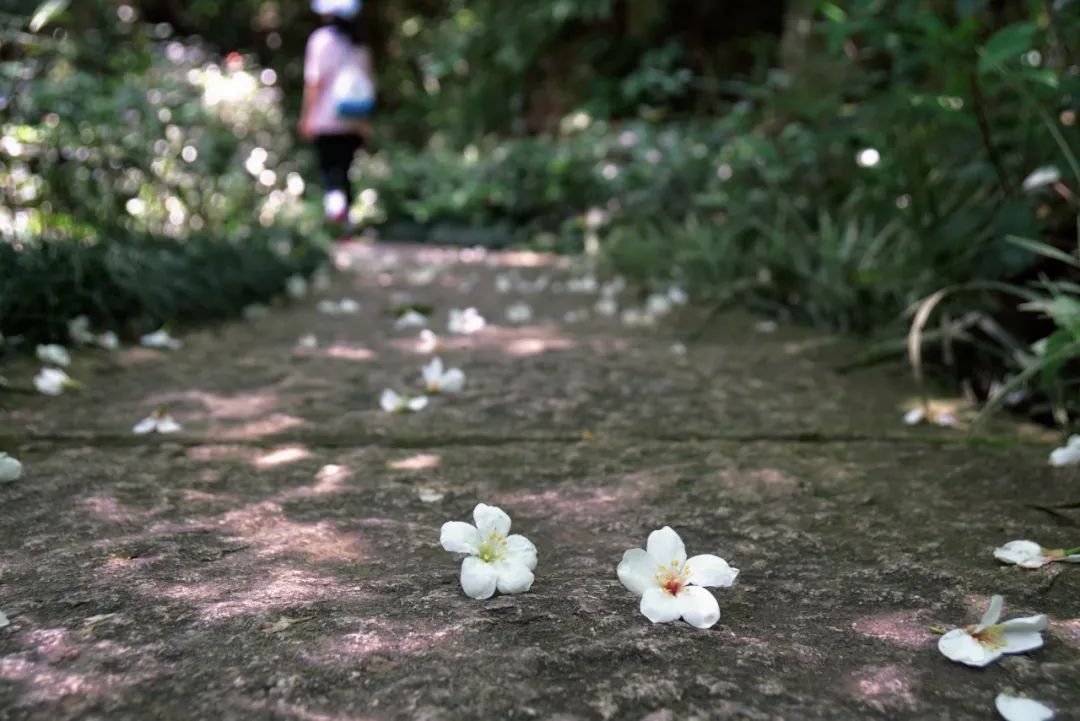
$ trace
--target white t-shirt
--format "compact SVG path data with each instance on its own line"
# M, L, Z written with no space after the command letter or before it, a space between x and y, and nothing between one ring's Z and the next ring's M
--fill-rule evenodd
M332 87L338 68L359 63L365 68L371 68L366 48L354 46L348 37L333 27L324 26L312 33L307 44L304 67L305 84L321 86L319 96L310 111L309 117L313 131L317 134L337 134L354 132L357 124L340 118L336 111L337 99L333 96Z

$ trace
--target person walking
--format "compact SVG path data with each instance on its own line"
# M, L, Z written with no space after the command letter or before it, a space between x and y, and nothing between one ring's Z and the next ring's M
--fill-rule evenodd
M312 10L320 16L321 24L311 35L307 44L304 63L304 92L299 126L300 136L314 143L324 186L324 207L327 221L341 225L349 235L349 211L354 198L349 173L355 154L368 141L370 126L367 117L374 105L374 78L370 51L362 41L358 20L362 7L362 0L312 0Z

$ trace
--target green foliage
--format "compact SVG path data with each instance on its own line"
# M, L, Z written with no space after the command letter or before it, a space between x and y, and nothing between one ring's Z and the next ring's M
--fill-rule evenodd
M29 16L6 16L1 37L11 59L0 70L16 87L2 117L0 151L0 333L33 341L63 338L68 319L82 313L112 327L143 329L167 320L237 313L243 304L279 294L289 274L311 271L324 255L318 217L300 201L303 185L275 82L249 60L237 59L222 67L197 43L170 39L165 29L120 22L113 31L125 37L109 54L100 54L97 42L68 32L72 9L51 1ZM52 31L34 34L31 27Z

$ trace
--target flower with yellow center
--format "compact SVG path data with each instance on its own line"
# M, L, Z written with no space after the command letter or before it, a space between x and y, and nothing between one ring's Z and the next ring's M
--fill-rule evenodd
M460 581L466 596L480 600L489 598L497 591L504 594L524 593L530 589L534 580L533 571L537 564L536 548L528 539L519 534L509 535L511 523L509 516L500 508L480 503L475 507L473 515L475 525L463 522L451 521L442 526L440 537L441 544L448 552L469 554L462 563Z
M445 369L441 358L435 357L422 368L422 378L427 393L431 394L444 393L454 393L462 391L465 381L465 374L458 368Z
M999 623L1003 608L1003 598L996 594L991 600L989 607L978 624L952 630L946 633L939 639L938 646L940 651L951 660L971 666L983 667L995 661L1005 654L1022 653L1039 648L1044 644L1041 633L1046 628L1047 616L1039 615L1014 619Z
M619 578L623 585L641 597L640 610L653 624L681 619L698 628L709 628L717 622L720 614L717 600L705 587L731 587L739 572L718 556L706 554L693 557L688 560L683 542L674 530L666 526L649 534L645 549L632 549L625 552L617 570Z
M176 433L182 430L181 426L169 413L166 407L162 406L157 409L149 416L143 419L133 427L133 433L140 435L150 434L155 432L162 434Z

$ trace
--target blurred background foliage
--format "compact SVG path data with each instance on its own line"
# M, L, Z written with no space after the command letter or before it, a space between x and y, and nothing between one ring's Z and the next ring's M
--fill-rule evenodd
M708 303L745 303L763 312L875 338L866 362L906 350L904 333L971 396L997 404L1026 388L1032 413L1064 423L1075 404L1080 331L1078 231L1080 68L1080 2L1073 0L764 0L756 3L679 0L367 0L362 26L377 59L380 100L374 146L353 168L362 190L355 215L390 238L472 243L526 242L544 248L591 254L606 268L635 280L643 293L676 280ZM0 58L4 62L0 183L11 226L36 237L134 234L176 243L200 234L240 248L270 248L293 269L316 254L302 243L304 222L310 222L309 155L291 145L305 41L316 22L304 0L89 0L64 4L39 29L30 28L41 0L9 0ZM11 290L0 284L0 304L10 303Z

